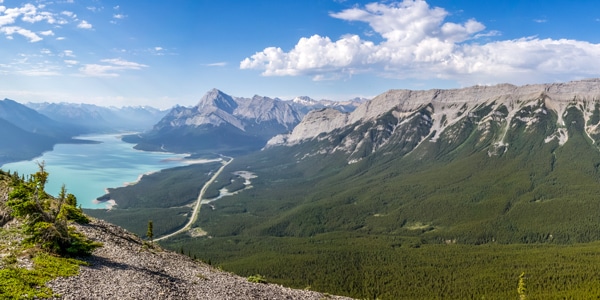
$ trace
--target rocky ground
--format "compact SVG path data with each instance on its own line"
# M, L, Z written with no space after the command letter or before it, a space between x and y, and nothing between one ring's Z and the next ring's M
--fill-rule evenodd
M121 228L96 219L89 225L78 225L78 229L94 240L102 242L104 246L95 250L92 256L83 259L90 265L81 267L79 276L56 279L47 284L63 299L347 299L342 297L332 296L311 291L297 290L271 284L251 283L245 278L221 271L200 262L194 261L186 256L164 250L157 246L149 246L137 237Z

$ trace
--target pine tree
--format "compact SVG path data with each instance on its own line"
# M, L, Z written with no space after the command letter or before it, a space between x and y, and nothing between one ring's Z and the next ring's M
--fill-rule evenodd
M152 244L153 240L153 223L150 219L150 221L148 221L148 227L146 235L148 239L149 239Z
M69 222L86 223L90 221L82 212L68 203L76 202L74 195L68 194L63 184L58 198L54 198L45 192L45 185L49 175L45 168L45 162L38 163L39 171L31 175L27 181L22 180L14 182L14 187L6 204L12 209L11 216L24 219L24 231L27 235L25 242L39 245L43 249L57 254L74 256L91 254L93 250L102 245L87 239L81 234L75 231L74 227L69 226Z

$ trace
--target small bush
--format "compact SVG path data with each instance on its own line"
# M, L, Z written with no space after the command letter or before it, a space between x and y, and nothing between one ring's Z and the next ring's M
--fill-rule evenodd
M267 283L266 279L262 276L259 274L255 275L252 275L247 278L248 281L254 283Z

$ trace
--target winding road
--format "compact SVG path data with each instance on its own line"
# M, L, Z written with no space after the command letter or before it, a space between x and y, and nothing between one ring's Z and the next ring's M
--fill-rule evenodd
M216 179L221 173L227 165L233 161L233 157L225 157L222 161L222 165L214 175L205 183L200 192L198 196L191 216L189 220L184 227L172 233L153 239L156 241L162 240L176 235L184 232L191 229L192 225L196 222L201 206L202 199L205 193L208 188ZM224 159L230 159L227 161Z

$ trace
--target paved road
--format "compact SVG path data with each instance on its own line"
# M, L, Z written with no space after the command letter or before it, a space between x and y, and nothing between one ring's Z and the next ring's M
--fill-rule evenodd
M233 161L233 157L225 157L222 161L222 165L216 173L212 176L210 180L205 183L200 192L197 199L191 216L188 222L184 227L172 233L154 239L155 242L161 240L166 239L173 236L191 229L191 227L196 221L200 210L201 204L202 199L207 189L216 179L224 169L227 165ZM230 159L227 162L226 159Z

